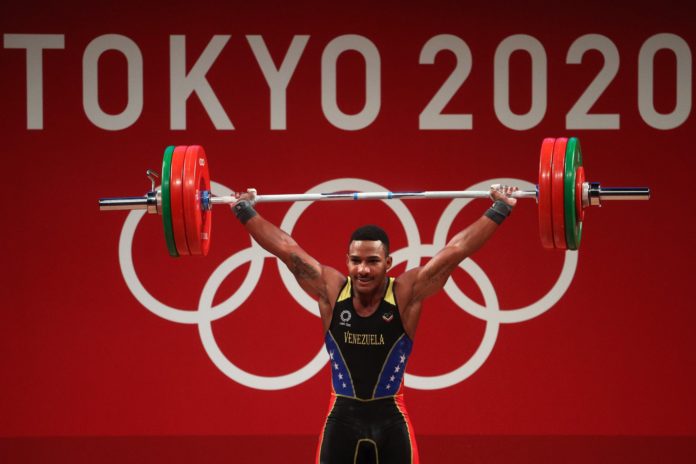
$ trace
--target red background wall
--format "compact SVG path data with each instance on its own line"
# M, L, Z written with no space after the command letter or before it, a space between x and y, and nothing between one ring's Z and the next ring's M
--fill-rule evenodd
M656 52L654 63L654 110L667 115L678 105L687 105L688 116L671 129L654 129L639 112L639 53L655 34L673 34L685 41L690 61L696 45L692 7L683 5L585 2L582 7L442 2L414 5L397 2L263 2L253 6L239 2L73 3L25 2L1 6L0 91L5 180L1 182L3 281L0 348L0 452L15 461L127 459L113 450L138 450L142 459L190 459L300 462L311 459L326 408L330 380L326 368L297 386L269 392L250 388L232 380L210 361L195 324L177 324L150 312L127 287L119 260L119 240L127 213L99 213L97 197L140 194L149 188L144 169L158 169L166 145L202 144L207 152L213 180L237 191L254 186L261 193L299 193L333 179L352 177L371 181L394 191L462 189L498 177L536 182L539 147L544 136L577 136L581 140L588 180L608 185L649 185L654 192L650 202L609 204L588 211L581 252L568 288L548 310L525 322L500 324L492 352L474 374L451 387L432 390L407 388L406 398L426 462L587 459L610 462L690 459L696 449L694 308L691 297L694 225L690 188L694 172L693 63L687 61L687 86L677 91L677 58L667 50ZM224 356L255 375L278 376L304 367L321 347L321 324L286 291L273 261L268 259L250 297L233 313L212 322L212 330ZM167 257L159 217L143 218L131 245L134 268L147 291L166 305L194 312L208 278L227 258L249 246L249 238L224 207L215 207L212 253L205 259ZM535 203L526 200L485 249L472 258L489 278L501 309L519 308L537 302L553 287L563 267L564 253L544 251L539 244ZM83 104L83 57L89 43L108 33L131 38L142 56L143 108L132 125L119 130L100 129L89 118ZM322 56L331 41L348 33L371 40L380 56L379 111L373 122L360 130L344 130L331 123L322 109ZM522 130L507 128L494 110L494 57L501 42L518 33L537 38L547 59L547 103L540 122ZM462 310L444 292L427 302L408 373L421 376L443 374L467 362L478 348L487 323ZM390 230L395 251L408 244L398 217L382 202L313 204L298 220L293 236L315 257L342 270L346 237L355 226L376 220ZM188 70L216 34L231 37L205 76L235 129L217 130L196 94L187 99L186 130L173 129L170 120L170 39L174 35L185 35ZM455 55L443 50L432 65L418 63L424 43L441 33L461 38L471 51L471 72L443 111L472 114L472 130L426 130L419 127L419 114L456 67ZM586 53L581 64L567 64L568 48L584 34L602 34L616 46L619 70L589 112L620 115L619 129L569 129L565 116L606 63L597 50ZM271 129L270 89L245 36L261 35L277 66L295 35L310 36L287 88L286 130ZM65 48L43 51L43 129L28 128L26 51L8 47L8 34L60 34ZM111 50L99 59L98 104L105 113L120 114L128 103L127 66L122 53ZM346 114L358 113L365 103L365 61L351 50L338 58L337 105ZM516 51L509 60L510 110L523 115L532 103L530 55ZM449 201L407 202L423 244L432 244L435 228ZM215 295L215 304L234 294L250 268L247 262L230 274ZM487 202L473 202L456 217L449 236L484 212ZM473 301L484 303L482 289L461 269L453 279ZM259 205L263 215L280 225L291 204Z

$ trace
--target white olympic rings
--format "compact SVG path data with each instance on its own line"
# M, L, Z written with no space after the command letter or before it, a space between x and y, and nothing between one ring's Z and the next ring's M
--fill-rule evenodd
M289 374L277 376L260 376L244 371L232 363L220 349L212 332L212 322L228 315L244 303L253 291L261 277L265 259L273 257L252 240L250 246L234 254L221 263L210 276L204 286L196 309L181 309L168 306L153 297L145 288L137 276L132 257L132 242L138 225L145 212L133 210L127 217L121 232L119 244L119 263L127 286L138 301L148 310L162 318L173 322L197 325L203 346L212 361L226 376L245 386L261 390L276 390L294 387L314 376L329 360L323 345L308 364ZM472 277L482 292L484 304L478 304L466 296L450 278L443 290L461 309L486 323L484 334L478 349L464 364L448 373L432 376L419 376L406 373L404 382L408 387L427 390L446 388L461 382L474 373L486 360L492 351L501 323L518 323L534 318L548 310L563 296L572 281L577 265L577 252L566 251L561 273L551 289L535 303L516 309L501 309L493 285L480 267L469 257L458 266ZM406 261L406 269L418 266L422 257L432 256L445 245L449 230L456 216L472 199L454 199L447 206L437 224L432 244L422 244L416 222L405 204L399 200L383 201L392 209L403 225L407 240L407 246L392 253L394 267ZM319 316L317 304L299 285L286 266L277 260L280 276L288 291L299 305L315 316ZM325 182L310 189L308 193L349 190L387 190L382 186L363 179L341 178ZM228 275L245 262L250 262L249 271L237 291L226 300L214 306L213 301L219 287ZM301 214L312 203L296 201L289 209L280 226L286 232L291 233ZM491 184L498 183L518 186L522 189L533 189L535 185L519 179L492 179L470 186L471 190L486 190ZM211 189L215 195L230 195L233 191L221 184L211 181Z

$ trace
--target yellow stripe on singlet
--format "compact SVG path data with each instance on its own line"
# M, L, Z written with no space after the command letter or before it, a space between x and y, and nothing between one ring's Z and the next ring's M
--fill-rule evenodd
M393 287L395 278L391 277L388 280L388 285L385 293L384 300L392 305L396 305L395 295ZM351 297L352 295L352 285L351 280L352 279L348 278L339 295L336 302L341 302Z
M337 303L345 300L351 297L352 294L351 289L351 280L352 279L348 278L342 290L337 299Z
M387 302L395 306L396 306L396 303L393 288L393 283L394 285L395 278L391 277L389 279L388 285L384 299Z

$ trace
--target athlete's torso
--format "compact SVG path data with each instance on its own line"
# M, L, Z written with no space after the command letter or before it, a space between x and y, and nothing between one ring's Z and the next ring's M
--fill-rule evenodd
M351 281L348 277L337 299L333 309L330 327L325 336L325 343L331 359L332 382L334 394L366 400L394 396L401 390L406 364L412 348L412 341L404 331L394 292L394 278L389 278L384 296L376 310L368 317L359 316L354 307Z

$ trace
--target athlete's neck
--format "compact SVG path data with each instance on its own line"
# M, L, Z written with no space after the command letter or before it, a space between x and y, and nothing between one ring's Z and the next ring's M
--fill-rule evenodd
M366 313L371 314L378 307L385 292L388 281L388 277L385 277L383 282L372 292L366 293L359 292L354 289L354 295L353 304L356 311L363 316Z

